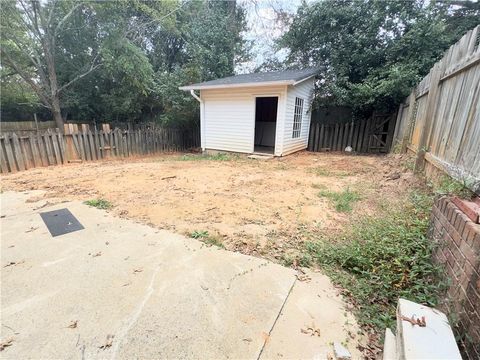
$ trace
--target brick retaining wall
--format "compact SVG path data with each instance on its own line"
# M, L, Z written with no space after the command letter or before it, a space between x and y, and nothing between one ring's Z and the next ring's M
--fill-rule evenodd
M438 245L434 252L434 261L443 265L446 277L449 281L447 290L441 301L441 308L447 313L464 356L468 359L480 359L480 225L474 223L448 198L444 197L436 201L432 210L430 236Z

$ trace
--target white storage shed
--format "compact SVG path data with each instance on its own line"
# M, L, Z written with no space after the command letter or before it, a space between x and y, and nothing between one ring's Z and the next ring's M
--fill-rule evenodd
M200 116L201 144L202 150L214 150L245 153L263 153L282 156L307 148L311 114L311 106L317 69L307 69L303 70L291 70L276 72L247 74L234 76L180 87L181 90L189 91L200 103Z

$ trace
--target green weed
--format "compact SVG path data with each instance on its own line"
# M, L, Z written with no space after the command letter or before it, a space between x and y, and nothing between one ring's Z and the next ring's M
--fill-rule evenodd
M467 186L466 182L461 182L454 179L446 175L441 177L439 181L436 182L433 186L434 192L438 195L453 195L457 196L461 198L469 199L472 197L473 193Z
M234 160L238 158L240 156L236 155L231 155L224 153L216 153L218 154L205 155L201 154L199 155L187 154L180 157L179 160L184 161L200 161L204 160L217 161L225 161Z
M351 173L344 171L332 171L326 168L322 167L317 167L315 168L311 168L310 167L309 172L313 173L318 176L335 177L344 177L352 175Z
M341 192L334 192L326 190L321 190L317 195L321 197L326 197L332 201L334 205L336 210L340 212L348 212L352 211L352 204L357 201L361 199L360 195L358 193L347 188Z
M221 248L225 248L221 241L217 236L209 234L209 232L204 230L200 231L194 231L190 233L190 237L200 240L209 246L213 245Z
M407 299L432 306L436 305L437 297L444 285L440 280L440 270L432 261L433 243L426 237L433 196L414 192L402 208L385 213L383 217L367 217L356 223L342 235L343 241L326 237L307 243L305 247L306 253L332 277L333 281L342 286L358 306L358 320L362 325L373 326L378 330L395 326L395 309L399 296Z
M99 209L107 210L113 207L113 204L112 204L108 201L104 199L91 199L93 200L88 200L83 203L89 206L95 207Z
M199 239L204 238L209 236L209 235L208 231L194 231L190 234L190 238L191 237L195 239Z

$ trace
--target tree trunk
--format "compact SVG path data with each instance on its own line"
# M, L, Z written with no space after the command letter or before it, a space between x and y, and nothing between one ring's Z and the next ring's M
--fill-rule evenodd
M59 128L60 132L63 133L64 131L64 121L61 113L60 102L58 98L59 97L55 97L52 102L52 112L57 128Z

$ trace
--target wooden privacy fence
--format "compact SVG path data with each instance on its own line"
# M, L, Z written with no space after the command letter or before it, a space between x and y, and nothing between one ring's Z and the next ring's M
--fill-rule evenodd
M480 25L464 35L455 45L451 46L442 59L436 63L427 76L423 79L399 108L394 138L394 143L404 152L408 150L416 154L416 169L424 170L426 164L433 166L466 183L472 190L480 192L480 42Z
M63 134L58 131L48 130L42 133L26 135L18 135L14 133L5 133L0 136L0 168L2 173L16 172L32 168L53 165L59 165L71 162L92 161L117 157L124 157L144 155L165 152L186 150L198 146L199 138L198 130L167 129L163 128L138 130L124 130L116 129L111 131L97 130L92 131L84 128L83 131L79 131Z
M393 134L395 117L391 115L376 114L365 120L360 120L339 124L330 124L312 123L310 127L308 150L317 152L322 151L344 151L347 146L351 147L352 151L364 153L373 153L388 152L390 148Z

